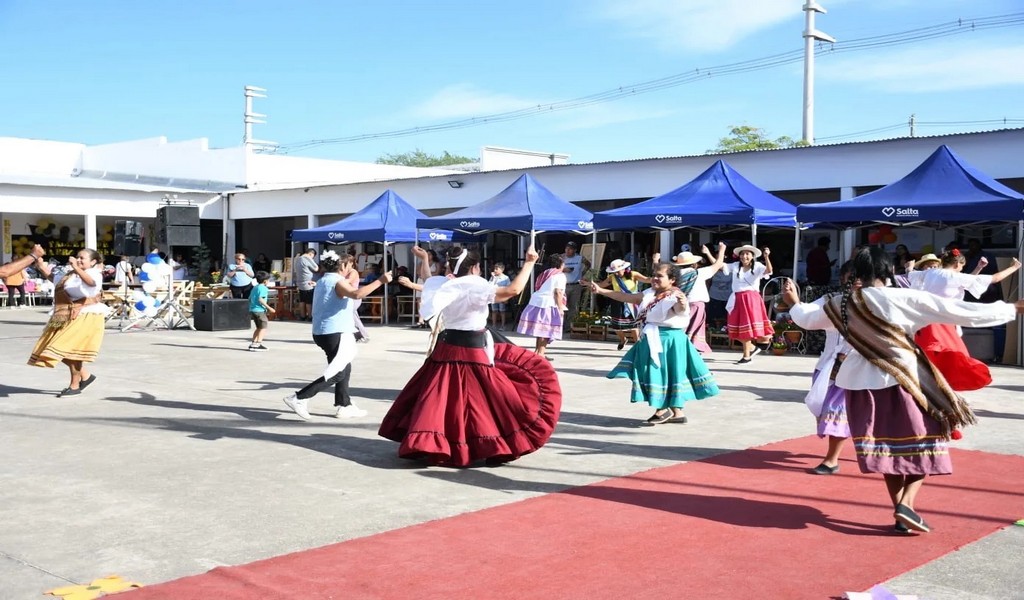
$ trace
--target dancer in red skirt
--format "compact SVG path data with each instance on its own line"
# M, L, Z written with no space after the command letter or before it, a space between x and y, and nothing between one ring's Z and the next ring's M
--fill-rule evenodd
M971 357L962 339L959 326L939 323L927 326L916 333L915 341L924 351L930 360L943 374L953 389L959 391L979 390L992 382L990 369L982 362ZM969 274L961 272L967 260L956 248L943 254L940 259L941 267L911 272L908 277L913 288L923 290L944 298L963 300L966 291L979 298L992 283L998 283L1018 270L1021 265L1017 259L1013 259L1013 265L992 275ZM988 263L979 263L978 271Z
M466 467L478 461L499 465L539 449L550 437L558 420L561 404L561 392L555 371L547 360L528 350L509 343L495 343L487 329L488 305L518 296L528 281L538 256L532 247L526 253L524 265L510 285L501 288L480 277L479 255L453 246L449 251L448 265L454 276L431 295L423 298L421 312L426 319L439 314L445 326L425 363L406 385L383 420L379 430L381 436L400 443L399 456L447 466Z
M734 254L739 260L734 263L724 265L721 270L732 278L732 294L727 305L728 316L727 329L730 340L738 340L742 342L743 356L736 364L750 363L753 356L766 349L774 329L768 317L765 305L760 294L760 280L769 278L773 272L770 260L770 249L765 247L763 253L765 263L758 263L755 259L762 256L762 250L750 245L745 245L734 249Z
M790 316L804 329L838 330L852 348L838 370L834 385L845 390L848 421L861 472L882 474L893 506L897 532L928 532L931 528L915 510L915 500L927 476L952 473L949 440L954 429L977 421L970 408L908 336L929 324L938 323L980 327L993 326L1013 320L1024 311L1024 302L979 304L938 297L922 291L884 287L893 278L891 259L880 247L862 248L854 257L851 278L863 287L850 286L819 304L802 303L791 280L784 282L784 300L791 305Z

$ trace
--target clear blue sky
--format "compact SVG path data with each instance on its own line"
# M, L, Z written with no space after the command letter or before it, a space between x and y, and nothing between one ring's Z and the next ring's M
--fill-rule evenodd
M214 147L234 146L242 140L243 85L267 87L269 98L257 100L256 110L269 115L268 124L256 126L257 137L283 143L371 134L432 125L568 100L643 82L802 49L802 0L530 0L216 1L0 0L0 135L97 144L158 136L175 141L206 136ZM772 137L801 135L802 64L798 62L769 69L712 78L611 101L507 122L396 138L311 147L294 155L365 161L418 148L431 153L451 152L476 157L481 146L490 145L570 154L573 163L701 153L714 146L732 124L762 126ZM1010 118L1024 124L1024 15L1010 26L904 45L835 54L817 59L816 134L819 140L906 122L913 112L922 123ZM1022 13L1023 0L819 0L829 13L818 17L818 28L842 42L970 18ZM995 125L920 125L919 134L990 129ZM906 127L873 136L904 135Z

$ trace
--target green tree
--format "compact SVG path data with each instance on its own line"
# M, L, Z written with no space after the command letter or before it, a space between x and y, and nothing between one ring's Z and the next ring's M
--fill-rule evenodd
M475 159L459 155L453 155L446 151L441 155L434 155L427 153L418 148L414 151L397 154L385 154L377 158L375 162L378 164L397 165L419 167L430 167L472 163Z
M742 126L731 126L729 131L730 135L719 139L717 148L707 151L707 154L785 148L805 146L808 144L802 140L796 141L788 136L782 136L772 140L762 128L744 125Z

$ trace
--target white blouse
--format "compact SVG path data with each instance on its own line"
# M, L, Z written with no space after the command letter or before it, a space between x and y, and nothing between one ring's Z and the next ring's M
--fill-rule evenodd
M98 265L85 271L93 280L95 285L90 286L85 284L80 276L71 269L58 281L64 281L64 290L72 300L79 300L99 296L102 292L102 271ZM81 313L88 314L92 313L107 314L110 310L104 303L96 303L82 307Z
M965 292L969 292L978 299L988 288L992 281L992 275L976 275L954 271L952 269L934 268L921 271L913 271L907 275L912 288L926 291L945 298L964 300Z
M686 311L676 312L672 309L679 304L675 297L667 297L651 307L646 316L647 325L677 329L684 329L689 325L690 313L688 304ZM640 311L651 305L655 299L655 292L651 287L643 291L643 299L640 304Z
M554 294L554 290L561 290L564 296L567 283L567 275L564 273L558 273L548 278L543 284L531 297L528 305L540 308L561 308L555 301Z
M767 267L764 263L754 262L750 270L743 270L739 261L723 265L723 272L731 276L732 286L732 291L734 294L746 291L760 292L759 279L766 279L770 276L766 275Z
M485 329L488 319L489 305L494 303L498 287L479 276L468 275L444 281L433 293L428 293L426 284L422 303L421 314L427 320L440 312L445 329L476 331ZM439 279L432 277L428 281Z
M697 269L697 277L691 290L687 297L690 302L710 302L710 297L707 282L717 273L712 266L702 267Z
M970 303L944 298L918 290L908 289L871 287L862 290L867 307L872 313L912 335L925 326L935 323L944 323L974 327L986 327L998 325L1016 319L1015 305L1002 302L988 304ZM840 388L852 390L883 389L898 385L898 380L874 366L857 352L851 349L838 373L836 384ZM820 303L800 303L790 309L790 315L795 323L805 329L836 330ZM910 372L916 372L916 356L911 352L899 349L896 360Z

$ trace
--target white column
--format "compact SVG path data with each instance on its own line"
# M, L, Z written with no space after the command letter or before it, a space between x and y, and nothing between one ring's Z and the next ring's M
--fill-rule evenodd
M86 214L84 218L85 240L85 247L95 249L97 248L97 219L95 214Z
M849 260L851 253L856 244L855 239L857 231L854 229L846 229L841 232L839 254L839 265ZM846 201L854 199L856 195L854 188L850 187L842 187L840 190L840 201Z
M235 253L236 247L236 240L235 221L230 218L230 205L232 196L229 194L223 196L221 201L223 237L222 244L222 268L231 263L231 259Z

